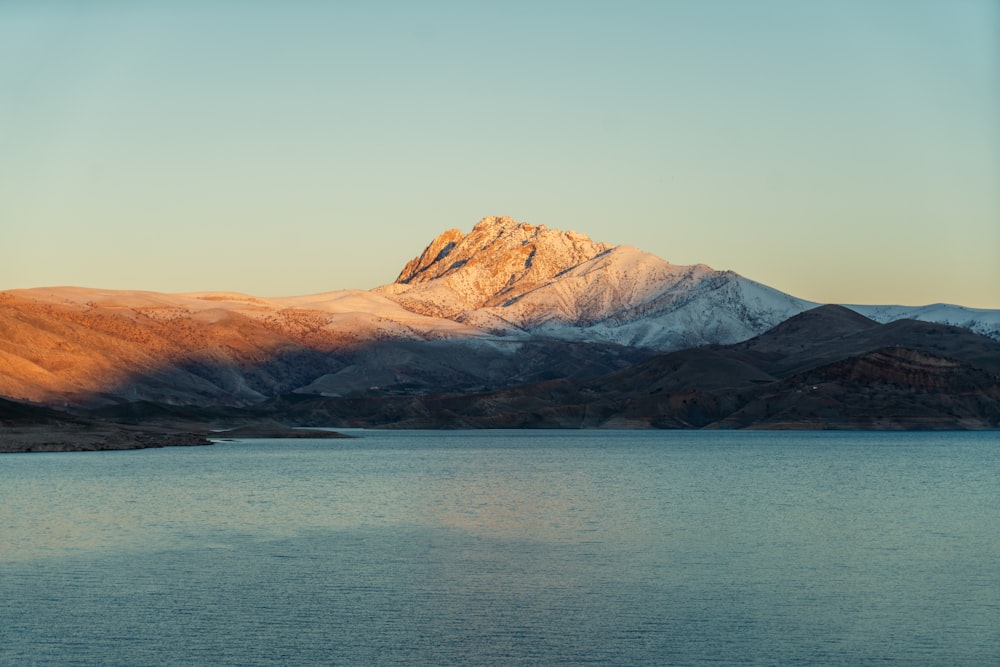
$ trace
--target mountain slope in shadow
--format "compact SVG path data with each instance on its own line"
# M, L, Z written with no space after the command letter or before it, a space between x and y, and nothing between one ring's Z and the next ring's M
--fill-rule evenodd
M798 315L758 337L737 345L705 347L669 353L584 382L557 379L483 393L342 399L283 395L259 407L270 415L309 424L411 428L621 427L634 428L798 428L959 429L1000 427L1000 343L957 327L906 320L881 325L840 306L823 306Z

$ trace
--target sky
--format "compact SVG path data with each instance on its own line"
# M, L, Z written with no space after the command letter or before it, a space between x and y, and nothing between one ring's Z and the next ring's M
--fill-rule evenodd
M468 231L483 216L500 215L640 248L678 265L700 263L733 271L799 297L821 302L918 305L939 302L1000 309L1000 3L996 0L672 0L454 2L189 0L0 0L0 289L64 285L177 292L219 290L280 297L386 284L439 233L453 227Z

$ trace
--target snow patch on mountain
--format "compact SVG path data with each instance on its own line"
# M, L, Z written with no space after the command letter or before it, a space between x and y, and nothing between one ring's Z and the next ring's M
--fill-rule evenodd
M847 307L879 323L885 323L902 319L911 319L960 327L1000 341L1000 310L979 309L949 304L938 303L924 306L909 306L849 305Z

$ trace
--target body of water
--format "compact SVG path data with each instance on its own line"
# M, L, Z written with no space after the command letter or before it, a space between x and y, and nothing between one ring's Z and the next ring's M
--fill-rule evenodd
M1000 665L1000 436L996 433L838 433L558 431L364 432L355 440L243 441L205 447L98 453L5 455L0 460L0 665L863 665Z

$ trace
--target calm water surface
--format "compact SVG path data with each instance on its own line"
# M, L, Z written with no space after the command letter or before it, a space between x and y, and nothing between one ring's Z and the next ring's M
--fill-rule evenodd
M244 441L206 447L80 454L4 455L0 462L0 665L587 665L791 665L1000 665L1000 434L753 433L494 431L488 432L368 432L350 441Z

